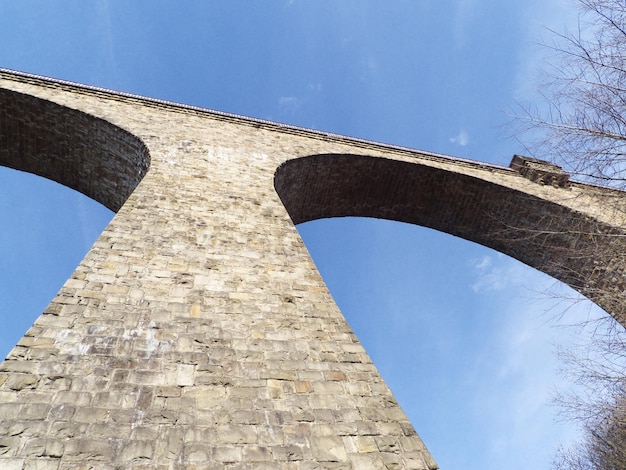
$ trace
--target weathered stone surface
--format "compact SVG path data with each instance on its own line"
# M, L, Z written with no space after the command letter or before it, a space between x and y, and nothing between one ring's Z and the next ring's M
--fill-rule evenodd
M592 297L624 323L624 298L613 295L625 285L622 234L624 199L623 194L575 183L563 187L535 184L512 170L274 124L8 72L0 70L0 164L46 176L81 191L117 211L116 216L40 318L0 366L0 468L78 468L377 469L435 469L435 463L332 300L292 223L329 216L359 215L388 218L432 227L496 248L569 283ZM563 248L581 250L593 245L597 258L567 255Z

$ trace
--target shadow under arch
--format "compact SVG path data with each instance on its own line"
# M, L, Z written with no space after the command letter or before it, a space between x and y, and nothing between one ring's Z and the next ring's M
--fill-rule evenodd
M42 176L74 189L99 202L114 212L118 211L147 172L150 164L150 157L147 149L140 139L126 131L106 121L46 100L0 88L0 165Z
M370 217L404 222L431 228L478 243L510 256L565 283L593 301L626 327L626 311L623 297L624 279L613 276L613 272L623 267L624 239L623 232L562 205L511 188L459 173L421 164L370 156L343 154L322 154L298 158L283 163L275 172L275 188L294 224L323 218L351 216Z

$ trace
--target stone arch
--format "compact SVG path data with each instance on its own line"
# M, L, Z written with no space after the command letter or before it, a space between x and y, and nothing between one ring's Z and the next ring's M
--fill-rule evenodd
M76 190L97 201L113 211L117 212L146 173L150 164L149 154L141 140L124 130L104 120L36 97L0 88L0 165L45 177Z
M501 185L456 172L421 164L378 157L346 154L320 154L287 161L278 168L275 175L275 187L294 224L322 218L352 216L380 218L421 225L472 241L504 253L569 285L601 306L622 324L626 325L623 302L624 278L612 275L623 265L623 232L560 204Z

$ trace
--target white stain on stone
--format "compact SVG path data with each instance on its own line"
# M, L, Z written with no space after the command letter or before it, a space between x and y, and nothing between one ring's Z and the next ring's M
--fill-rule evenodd
M76 336L76 332L69 329L63 329L58 333L56 338L54 344L59 350L60 354L65 354L73 356L84 356L89 349L89 345L81 342L72 342L71 339L68 343L68 338L71 338L71 335Z
M132 341L138 338L144 338L146 342L145 351L148 357L152 356L159 352L164 352L170 350L170 344L166 341L161 341L156 338L157 326L155 322L151 321L147 323L141 321L137 328L123 330L122 339Z
M214 147L209 149L207 153L207 157L209 161L214 161L218 160L222 162L228 162L232 160L232 150L230 149L218 146L219 147Z

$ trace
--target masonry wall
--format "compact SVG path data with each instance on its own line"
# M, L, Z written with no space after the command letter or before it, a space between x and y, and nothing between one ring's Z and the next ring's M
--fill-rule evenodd
M334 303L307 252L280 197L297 220L297 194L309 202L316 192L306 190L308 170L286 184L277 168L297 158L325 154L391 160L480 181L555 204L617 230L621 220L600 210L601 191L575 187L566 191L531 183L509 170L226 115L0 71L0 111L10 100L12 113L0 113L0 133L0 164L36 171L42 155L55 155L64 131L50 133L46 120L22 133L24 114L12 112L34 104L64 117L67 135L73 135L73 122L89 122L94 131L82 139L83 151L68 160L88 161L92 168L121 167L139 169L134 180L128 171L107 172L109 190L90 193L105 204L118 184L120 194L130 194L113 220L50 305L0 366L0 467L4 469L135 468L435 469L436 465ZM332 211L342 204L337 193L315 217L347 214ZM379 201L386 193L375 183L360 187ZM75 176L71 170L47 175L67 185ZM100 172L87 172L83 188L97 187ZM35 136L39 127L44 135L34 147L14 141ZM473 213L464 224L481 230L481 213ZM463 190L437 183L425 189L445 192ZM101 139L102 131L125 143L122 152L109 138Z

